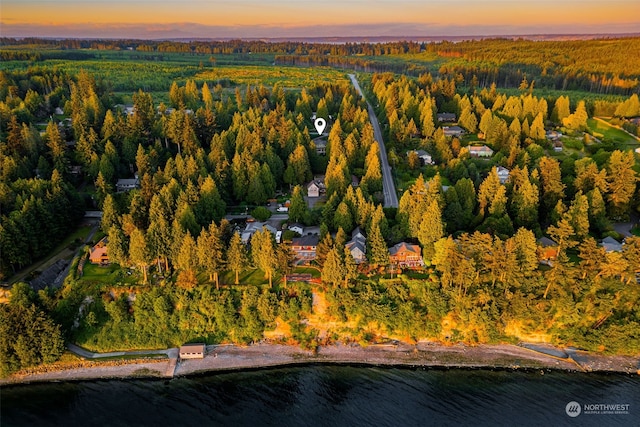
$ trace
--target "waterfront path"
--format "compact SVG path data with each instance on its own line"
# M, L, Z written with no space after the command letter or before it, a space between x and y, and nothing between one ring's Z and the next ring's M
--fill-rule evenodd
M115 352L99 353L91 352L76 345L69 343L66 348L71 352L81 357L88 359L115 358L129 356L149 356L166 355L169 360L169 362L163 374L164 377L173 377L177 366L179 352L178 348L173 348L157 350L123 351Z

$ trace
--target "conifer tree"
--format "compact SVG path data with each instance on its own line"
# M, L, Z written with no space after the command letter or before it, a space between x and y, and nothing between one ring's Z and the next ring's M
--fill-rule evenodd
M436 200L432 200L423 215L422 220L418 234L419 241L423 248L423 258L427 264L431 262L429 261L433 258L434 252L434 243L444 236L445 225L443 223L440 208Z
M607 164L609 194L607 198L610 203L610 216L617 219L624 217L628 211L630 202L635 192L638 179L637 175L634 169L635 161L633 152L629 151L623 152L619 150L615 150L611 155Z
M265 228L254 233L251 239L251 251L253 260L256 266L265 273L265 277L269 279L269 285L272 286L272 280L277 264L276 252L273 237L269 231Z
M247 257L246 248L243 243L241 237L238 233L234 233L230 241L226 256L227 265L235 274L235 284L239 285L239 272L246 267L248 259Z
M145 234L136 227L131 234L130 239L129 255L132 262L141 268L140 269L143 273L144 283L146 284L148 280L147 277L147 269L152 260L151 255L146 240Z
M199 265L209 274L209 280L216 284L216 289L219 289L219 272L224 269L223 246L219 229L214 222L211 222L208 229L203 228L197 240L197 249Z

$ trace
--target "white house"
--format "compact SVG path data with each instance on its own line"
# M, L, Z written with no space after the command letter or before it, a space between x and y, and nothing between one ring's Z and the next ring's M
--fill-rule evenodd
M302 235L304 234L304 227L302 224L298 223L294 223L290 225L289 224L288 229Z
M419 149L421 150L415 150L407 152L407 155L411 153L411 152L415 152L417 154L423 165L430 165L434 163L432 157L429 153L424 150Z
M505 184L508 179L510 171L508 169L501 166L499 166L495 169L497 169L497 174L499 178L501 184Z

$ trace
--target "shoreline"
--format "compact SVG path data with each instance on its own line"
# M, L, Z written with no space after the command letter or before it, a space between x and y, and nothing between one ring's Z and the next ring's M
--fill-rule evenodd
M472 347L460 344L448 346L432 342L419 342L413 345L403 343L391 344L373 344L365 347L355 344L335 344L319 347L315 352L288 345L260 343L248 346L228 345L209 345L204 359L178 360L174 358L121 360L116 363L101 365L105 362L92 362L88 365L63 367L49 371L24 374L16 374L0 380L0 386L24 385L37 383L118 379L157 379L164 380L220 373L304 366L336 365L366 367L425 368L429 369L548 370L582 373L640 374L640 357L598 355L574 349L565 350L550 346L538 345L485 344Z

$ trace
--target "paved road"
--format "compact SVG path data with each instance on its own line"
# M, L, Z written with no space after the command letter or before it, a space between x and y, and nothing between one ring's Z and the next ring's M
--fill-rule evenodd
M247 218L252 217L248 214L244 214L234 215L230 214L225 216L225 220L226 219L230 221L236 219L246 220ZM287 220L288 218L288 213L277 213L272 215L269 219L270 220L276 220L280 221Z
M371 104L367 100L367 106L370 120L374 130L374 136L379 145L380 151L380 160L383 178L384 207L398 207L398 199L390 167L388 162L386 149L384 143L381 130L374 110ZM351 80L358 93L364 98L364 95L354 74L348 74Z

